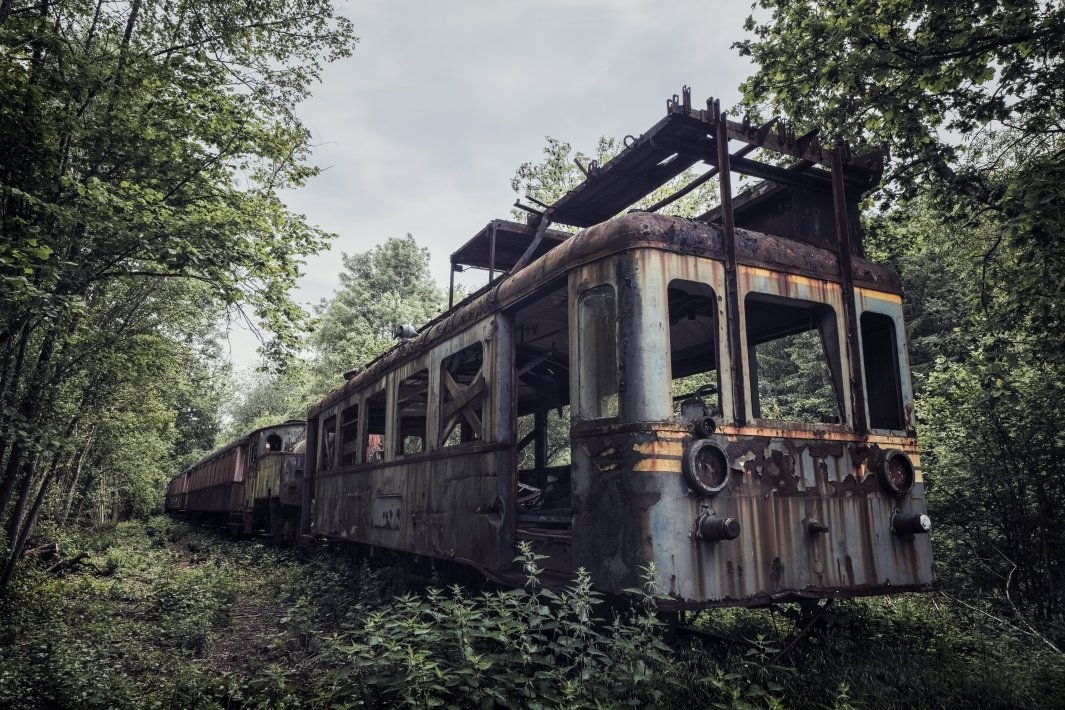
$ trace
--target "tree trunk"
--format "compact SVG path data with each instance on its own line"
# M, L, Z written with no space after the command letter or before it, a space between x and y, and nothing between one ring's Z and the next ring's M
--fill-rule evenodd
M22 515L28 500L36 469L37 454L33 454L26 464L15 505L7 524L9 546L13 544L22 521Z
M21 553L35 526L43 502L53 477L50 472L42 482L28 516L26 523L22 528L12 548L12 552L4 569L3 575L0 579L0 590L5 589L11 578Z
M57 325L53 324L46 335L40 349L34 371L19 407L18 419L26 426L32 426L39 413L42 400L42 392L47 390L46 374L51 363L57 339ZM19 476L29 444L22 435L16 434L10 452L3 478L0 482L0 524L3 519L3 512L9 503L12 490Z
M67 493L65 509L62 517L60 521L60 526L64 528L67 524L70 516L72 505L86 456L94 438L97 424L92 427L84 445L78 455L74 470L73 479Z

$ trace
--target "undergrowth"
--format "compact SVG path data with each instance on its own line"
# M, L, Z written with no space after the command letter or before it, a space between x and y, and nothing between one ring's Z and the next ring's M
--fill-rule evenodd
M809 622L795 609L706 611L692 622L703 632L695 637L675 633L661 621L655 570L649 569L627 604L601 599L582 572L567 589L552 591L540 586L539 558L526 548L518 559L529 580L524 588L473 593L461 587L386 593L388 573L323 550L281 552L254 541L235 543L162 517L122 524L102 534L62 537L62 549L88 552L83 565L59 577L30 562L21 567L9 594L0 600L0 708L160 708L545 707L673 707L683 705L724 708L1052 707L1065 697L1065 670L1060 652L937 594L837 602L801 641L794 638Z

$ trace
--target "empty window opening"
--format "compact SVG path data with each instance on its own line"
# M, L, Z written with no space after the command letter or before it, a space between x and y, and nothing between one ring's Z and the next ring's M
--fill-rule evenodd
M619 415L617 344L617 311L614 290L609 284L588 290L580 296L578 312L580 416L585 419L612 418Z
M444 359L441 366L441 440L443 448L482 440L484 436L483 427L483 413L486 388L483 370L484 357L482 344L477 342Z
M843 406L841 367L835 311L827 305L760 294L748 294L745 304L749 370L753 417L758 418L823 423L839 423L843 421Z
M349 402L348 406L342 408L340 422L339 465L344 466L354 464L356 460L358 445L358 412L359 408L357 402Z
M866 398L868 403L870 427L876 429L902 430L905 426L903 412L898 344L895 323L891 316L865 311L860 320Z
M721 414L718 369L717 324L717 299L712 289L706 284L683 280L675 280L669 283L668 294L671 383L674 415L691 414Z
M266 437L267 451L270 452L278 452L282 450L283 442L282 437L276 433L271 433Z
M397 438L397 454L404 455L423 453L426 448L429 377L428 370L422 370L403 380L399 385L397 402L399 431Z
M322 422L320 438L319 468L322 470L333 470L336 466L336 429L337 419L335 414L331 414Z
M569 341L569 317L566 285L562 286L551 293L528 303L515 314L516 333L515 360L517 395L516 415L517 487L518 529L520 534L557 535L569 530L572 522L571 481L571 443Z
M365 411L367 426L367 433L364 462L378 462L384 460L386 425L386 392L382 390L366 399L365 406Z

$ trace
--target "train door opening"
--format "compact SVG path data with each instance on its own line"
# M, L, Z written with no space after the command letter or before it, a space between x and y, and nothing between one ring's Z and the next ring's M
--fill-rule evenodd
M564 281L514 311L516 404L514 408L516 440L515 463L517 470L516 511L516 539L539 543L568 542L572 526L572 497L569 371L569 321L567 287Z

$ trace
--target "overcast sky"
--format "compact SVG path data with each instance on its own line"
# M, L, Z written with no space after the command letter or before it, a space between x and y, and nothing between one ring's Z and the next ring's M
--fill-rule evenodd
M447 285L450 254L493 218L507 218L515 198L509 182L520 163L539 160L549 135L591 154L599 136L639 135L665 114L665 100L689 84L697 107L713 94L726 110L738 102L738 86L751 67L729 46L743 37L742 23L751 9L748 0L522 0L451 0L355 0L342 5L360 39L352 57L325 68L323 80L299 112L315 139L314 162L324 171L303 189L285 194L290 208L338 236L329 251L310 258L296 293L297 300L310 306L337 289L341 254L364 251L389 238L409 233L431 250L433 273L439 284ZM231 334L231 354L237 367L255 363L254 338L240 332Z

